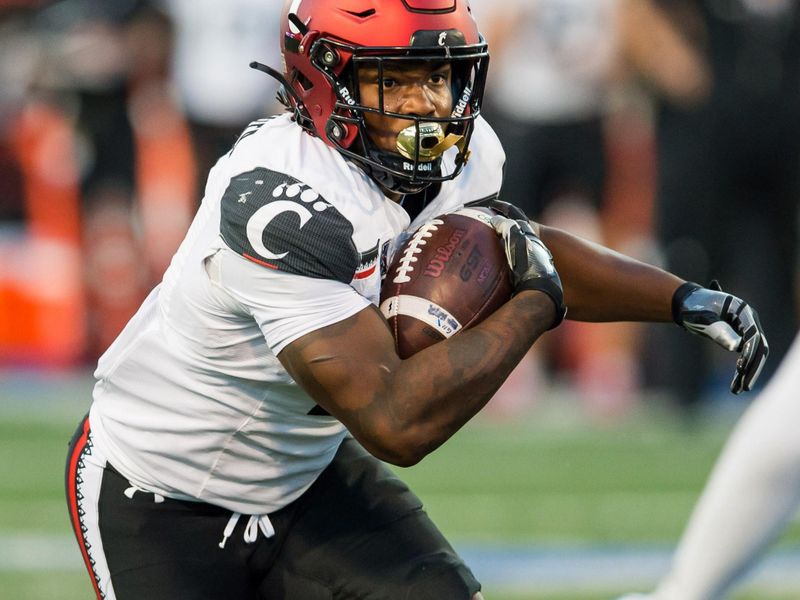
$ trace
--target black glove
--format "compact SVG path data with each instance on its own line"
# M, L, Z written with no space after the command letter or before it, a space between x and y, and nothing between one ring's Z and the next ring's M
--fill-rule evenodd
M723 292L717 281L712 281L708 289L691 282L683 283L676 291L672 300L672 311L675 322L691 332L708 338L730 351L740 353L736 365L736 371L730 389L735 394L751 390L761 371L769 353L769 347L757 314L747 303L735 296Z
M491 218L491 224L502 238L507 259L511 268L515 294L525 290L536 290L547 294L554 302L556 309L556 318L550 329L554 328L562 322L566 313L562 284L554 265L551 253L535 233L527 220L516 220L497 215Z

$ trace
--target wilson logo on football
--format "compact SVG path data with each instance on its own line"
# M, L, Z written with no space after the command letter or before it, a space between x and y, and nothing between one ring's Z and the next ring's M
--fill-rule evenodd
M437 249L435 257L429 262L424 271L424 275L437 278L440 277L443 270L464 237L465 231L460 229L453 232L447 244Z

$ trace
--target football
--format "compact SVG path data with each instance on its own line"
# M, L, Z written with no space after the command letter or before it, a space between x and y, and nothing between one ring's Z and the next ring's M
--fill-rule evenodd
M493 211L483 208L463 208L457 211L440 216L422 225L399 250L387 272L381 291L381 310L388 321L394 337L398 354L403 359L431 345L479 323L510 299L512 293L511 274L500 238L490 223Z

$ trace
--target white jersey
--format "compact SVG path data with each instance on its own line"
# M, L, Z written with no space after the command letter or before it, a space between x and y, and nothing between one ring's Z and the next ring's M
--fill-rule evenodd
M382 276L396 246L424 221L473 201L495 196L500 188L504 155L493 131L479 119L471 142L472 158L458 178L443 184L439 193L414 221L353 163L300 128L286 115L252 123L229 154L211 170L202 206L163 279L99 362L90 419L95 443L102 448L111 464L135 486L172 498L202 501L246 514L269 514L300 496L330 462L347 431L339 421L323 412L291 379L276 357L286 345L317 329L336 323L378 302ZM443 157L443 170L453 169L454 148Z

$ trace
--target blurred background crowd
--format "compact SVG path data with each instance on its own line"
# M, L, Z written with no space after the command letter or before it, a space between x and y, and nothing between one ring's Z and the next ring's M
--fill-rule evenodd
M524 208L531 218L568 230L706 285L713 278L758 309L773 351L765 380L785 352L797 329L798 207L800 199L800 1L787 0L471 0L493 56L484 114L503 141L508 157L503 198ZM282 3L277 0L0 0L0 368L90 369L161 276L201 201L206 173L249 121L279 111L272 80L248 68L251 59L279 67L278 24ZM539 342L490 407L498 415L510 415L534 402L554 382L576 390L588 415L599 420L620 418L650 391L661 392L687 414L725 391L733 369L731 356L675 327L568 322Z

